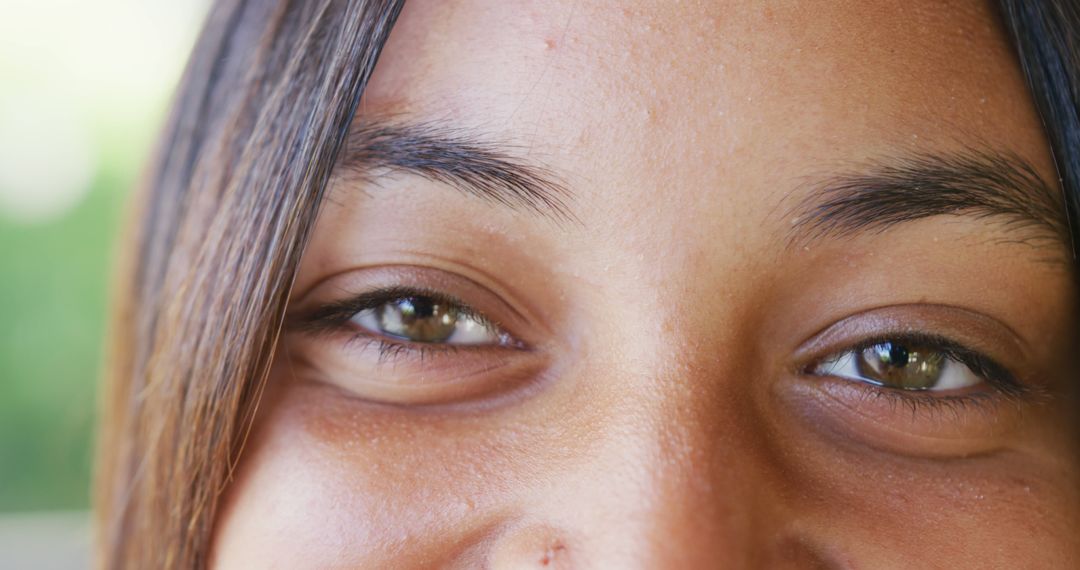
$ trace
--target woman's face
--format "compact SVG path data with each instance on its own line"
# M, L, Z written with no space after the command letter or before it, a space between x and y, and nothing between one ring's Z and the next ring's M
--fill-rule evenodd
M301 268L269 383L215 530L214 561L224 567L762 568L793 567L1069 567L1080 555L1080 484L1067 385L1077 375L1068 365L1076 338L1076 288L1070 276L1059 191L1038 181L1056 180L1041 126L1002 26L984 3L858 2L443 2L411 0L372 79Z

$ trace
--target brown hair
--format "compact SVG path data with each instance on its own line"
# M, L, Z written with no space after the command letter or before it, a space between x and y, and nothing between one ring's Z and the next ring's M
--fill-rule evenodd
M230 476L265 381L289 291L328 178L363 91L404 0L216 1L186 70L142 195L128 266L118 290L100 438L97 489L99 566L113 568L185 568L204 567L219 493Z

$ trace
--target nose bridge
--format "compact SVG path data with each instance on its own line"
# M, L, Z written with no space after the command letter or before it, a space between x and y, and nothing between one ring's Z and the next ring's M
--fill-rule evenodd
M626 298L597 305L611 312L604 321L654 323L652 327L626 327L617 337L595 340L605 345L590 351L578 378L588 389L574 391L564 412L582 424L588 444L580 449L579 461L541 496L533 495L529 510L545 522L535 536L521 533L523 547L506 551L536 552L536 541L568 564L554 567L593 568L750 568L770 539L767 533L777 518L769 491L779 479L771 475L767 437L752 404L754 392L748 385L754 372L752 352L725 303L696 303L707 296L688 293L659 299ZM675 267L669 276L683 270Z
M760 506L756 499L756 462L752 448L756 437L752 419L717 376L725 366L705 352L689 350L684 342L675 356L656 346L647 368L634 374L644 386L615 404L615 409L606 412L610 418L626 418L622 429L611 430L604 439L604 451L599 460L620 477L593 479L596 517L606 512L616 514L610 521L598 521L598 525L608 524L611 531L602 534L599 547L613 556L628 552L637 553L626 562L649 568L746 568Z
M718 387L707 382L714 379L708 368L684 363L673 371L653 373L667 389L661 392L653 410L653 421L642 435L641 445L647 447L646 461L638 466L647 499L641 516L632 522L639 526L645 550L642 554L650 567L713 568L721 564L725 567L740 567L739 558L747 549L754 508L752 492L744 487L751 466L747 455L739 452L749 428L729 415L724 416L726 407L717 402Z

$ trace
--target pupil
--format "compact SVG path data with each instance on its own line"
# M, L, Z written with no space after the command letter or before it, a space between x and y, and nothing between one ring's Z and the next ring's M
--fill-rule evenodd
M889 342L885 342L873 346L861 352L857 357L855 365L860 376L872 382L894 388L910 390L923 390L932 389L940 380L947 358L941 351L919 346L910 346Z
M884 360L894 367L901 368L907 366L909 362L909 353L903 346L891 343L886 343L885 347L887 352L885 356Z
M436 313L437 306L433 299L421 297L410 297L400 300L400 310L404 316L411 317L415 319L423 319L432 317Z
M383 305L377 309L380 330L387 335L415 342L441 342L451 337L458 326L458 312L454 307L431 297L414 296L403 297Z

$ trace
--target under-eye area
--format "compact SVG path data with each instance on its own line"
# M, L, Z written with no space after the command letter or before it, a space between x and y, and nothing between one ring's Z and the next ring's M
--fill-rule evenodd
M793 367L800 380L796 392L819 409L814 417L832 427L844 427L836 433L904 454L962 456L1008 448L1023 432L1032 415L1043 413L1068 392L1054 366L1038 359L1007 325L987 316L957 307L924 304L887 306L846 317L815 335L798 350Z

